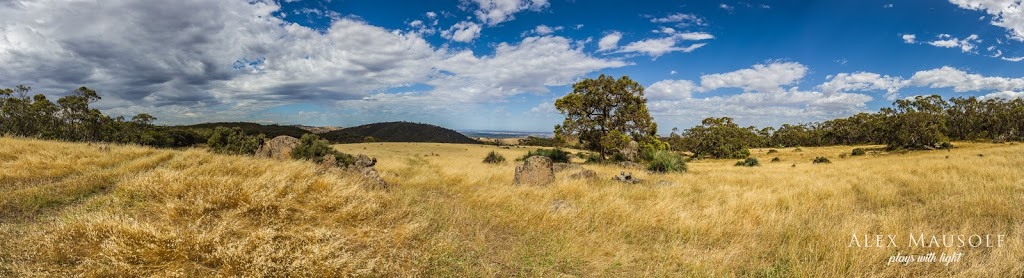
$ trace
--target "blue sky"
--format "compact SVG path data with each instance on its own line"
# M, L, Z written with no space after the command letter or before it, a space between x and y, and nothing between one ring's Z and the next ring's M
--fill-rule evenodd
M571 90L572 82L602 74L631 77L647 88L650 109L664 135L673 127L689 128L705 117L732 116L741 124L762 126L819 121L880 109L898 98L927 94L949 96L1020 97L1024 88L1024 19L1020 1L955 0L946 1L645 1L641 2L537 0L411 1L231 1L193 0L170 3L147 1L62 2L42 1L0 3L0 10L16 16L0 19L0 61L1 87L25 84L56 98L77 86L89 86L105 97L96 105L111 114L152 113L165 125L227 120L341 126L400 120L431 123L458 129L547 131L562 120L551 103Z

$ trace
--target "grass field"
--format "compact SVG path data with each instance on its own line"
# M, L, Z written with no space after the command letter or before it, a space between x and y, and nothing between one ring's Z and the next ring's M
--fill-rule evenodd
M751 151L761 162L761 167L734 167L735 160L693 161L685 174L654 174L607 165L583 165L598 172L600 180L573 180L562 172L549 187L512 186L515 160L529 149L502 149L492 146L419 143L376 143L335 145L342 152L375 156L389 189L365 188L359 178L340 171L319 171L311 163L216 155L197 149L178 151L113 145L108 152L88 144L0 138L0 276L205 276L210 275L285 276L756 276L928 276L999 277L1024 275L1024 209L1024 144L957 144L958 149L839 158L854 147L834 147ZM848 248L852 234L1006 234L1005 246L997 248L931 248L916 247ZM886 264L891 255L964 252L961 262L949 264ZM627 186L609 179L621 171L631 171L648 182ZM501 152L509 161L495 166L480 162L489 151ZM817 155L829 157L831 164L810 164Z

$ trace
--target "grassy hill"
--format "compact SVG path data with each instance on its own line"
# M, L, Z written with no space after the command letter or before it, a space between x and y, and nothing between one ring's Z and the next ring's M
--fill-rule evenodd
M366 137L372 137L379 142L419 142L475 144L479 142L453 130L433 125L419 123L403 122L384 122L346 128L321 134L321 137L337 143L362 143Z
M599 180L576 180L561 172L548 187L513 186L514 158L536 148L504 149L486 145L419 143L375 143L334 145L341 151L378 157L377 168L392 187L382 190L363 187L360 179L341 171L318 172L312 163L217 155L198 149L180 151L121 146L102 151L90 144L0 138L0 235L0 277L19 276L581 276L629 277L644 276L794 276L817 277L864 276L958 276L969 277L1022 276L1024 252L1023 172L1024 144L958 144L959 149L839 158L854 147L783 149L769 155L765 149L751 151L763 164L759 167L734 167L735 160L703 160L689 163L690 172L679 174L654 174L633 170L645 183L627 186L608 179L624 169L611 165L582 165L598 172ZM1006 234L1006 248L906 248L907 233L942 234ZM896 253L965 252L961 263L886 265L888 257ZM848 248L851 234L899 234L900 248ZM490 150L503 154L510 161L496 165L480 163ZM810 164L817 155L829 157L831 164ZM777 155L783 162L768 162Z

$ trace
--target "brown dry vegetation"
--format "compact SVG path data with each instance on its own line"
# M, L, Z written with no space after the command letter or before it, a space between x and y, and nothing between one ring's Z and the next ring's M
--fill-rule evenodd
M137 275L182 276L231 275L262 276L384 276L903 276L907 275L1016 276L1024 275L1024 213L1019 206L1024 203L1024 144L958 144L958 150L883 154L838 158L854 147L804 148L801 153L786 148L770 155L764 150L751 150L763 162L761 167L734 167L735 160L692 161L686 174L652 174L632 170L647 183L626 186L607 179L623 170L614 166L585 165L599 174L600 180L571 180L565 172L549 187L513 187L514 159L535 148L502 149L492 146L421 143L376 143L335 145L341 152L377 156L379 170L392 187L385 190L364 188L358 179L340 171L319 173L311 163L216 155L200 150L173 151L114 145L108 153L86 144L0 138L0 276ZM1006 247L990 249L846 248L852 234L1007 234ZM945 267L937 264L885 265L890 254L965 251L962 262ZM480 162L490 150L511 159L497 166ZM817 155L830 158L832 164L810 164ZM777 155L783 162L769 163Z

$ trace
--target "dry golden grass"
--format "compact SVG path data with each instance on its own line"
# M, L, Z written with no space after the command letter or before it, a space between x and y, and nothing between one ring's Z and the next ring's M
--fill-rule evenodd
M752 150L762 167L734 167L735 160L692 161L686 174L654 174L631 170L647 183L626 186L607 179L623 170L611 165L584 165L600 174L601 180L573 180L562 174L548 187L512 187L515 159L531 149L500 149L493 146L416 143L376 143L335 145L344 152L378 157L378 169L393 187L385 190L363 188L359 179L339 171L320 173L310 163L215 155L199 150L174 151L118 146L105 153L83 144L0 138L0 276L21 275L62 276L150 275L169 276L243 275L248 276L918 276L1024 276L1024 209L1024 144L958 144L958 150L838 157L854 147L783 149L769 155L766 150ZM847 248L851 234L1006 234L1003 248ZM890 254L965 251L962 261L946 267L940 264L885 265ZM482 164L483 157L493 149L509 160L499 165ZM815 156L828 156L832 164L810 164ZM768 162L777 155L783 162Z

